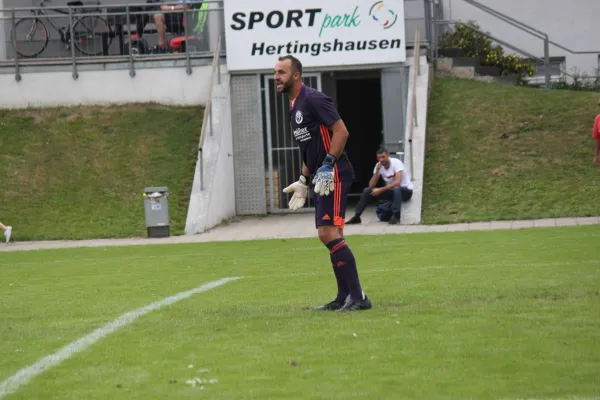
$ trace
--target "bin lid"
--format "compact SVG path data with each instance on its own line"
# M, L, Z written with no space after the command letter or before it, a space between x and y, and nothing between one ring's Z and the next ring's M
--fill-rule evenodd
M168 192L168 188L166 187L147 187L143 189L145 193L164 192Z

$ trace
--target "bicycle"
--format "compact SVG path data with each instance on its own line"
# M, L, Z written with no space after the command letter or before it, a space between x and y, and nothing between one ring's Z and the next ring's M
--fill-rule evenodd
M73 34L75 40L71 40L71 25L64 27L58 27L46 10L44 4L52 0L41 0L40 4L38 9L30 10L36 18L24 18L18 20L12 33L12 42L16 52L24 58L32 58L37 56L45 50L50 40L48 29L46 25L40 17L45 18L60 36L60 41L65 45L67 50L71 50L71 43L80 53L90 56L102 55L102 35L107 32L107 45L110 46L114 35L110 26L104 18L97 16L74 17L72 26ZM82 1L71 1L66 4L72 7L83 6ZM89 51L89 43L93 44L100 44L100 50ZM69 15L69 12L59 9L49 9L60 14ZM24 51L30 43L33 47L33 51ZM35 0L32 1L35 7Z

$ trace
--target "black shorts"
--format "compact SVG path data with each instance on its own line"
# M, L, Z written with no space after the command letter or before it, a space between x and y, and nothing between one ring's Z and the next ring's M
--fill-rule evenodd
M315 206L315 217L316 229L320 226L326 226L331 225L339 227L340 229L344 228L347 197L352 183L350 182L334 181L334 191L327 196L321 196L314 194L313 199Z

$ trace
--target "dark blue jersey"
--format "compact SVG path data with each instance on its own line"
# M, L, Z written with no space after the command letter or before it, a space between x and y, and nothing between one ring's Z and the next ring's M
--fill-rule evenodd
M314 175L323 162L330 149L332 134L328 127L341 119L335 107L331 98L316 89L302 85L300 92L294 101L290 111L291 126L294 139L298 142L301 152L302 160L307 167L311 175ZM354 180L354 172L345 150L337 161L335 169L335 180L347 182Z

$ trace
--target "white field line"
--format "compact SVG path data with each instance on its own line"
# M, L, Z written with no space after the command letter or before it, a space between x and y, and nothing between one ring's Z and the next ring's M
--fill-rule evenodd
M160 309L161 307L170 305L196 294L204 292L223 285L231 281L241 279L238 277L226 278L204 284L194 289L176 294L141 308L125 313L113 321L97 329L91 333L67 345L55 353L41 359L34 364L23 368L0 384L0 399L16 391L36 376L41 374L47 370L67 359L84 350L106 336L125 326L130 324L140 317L153 311Z

